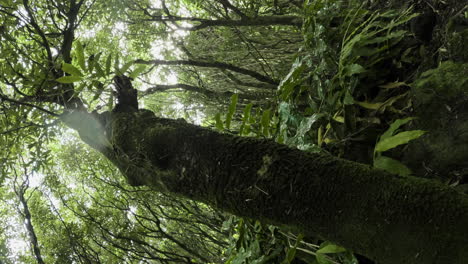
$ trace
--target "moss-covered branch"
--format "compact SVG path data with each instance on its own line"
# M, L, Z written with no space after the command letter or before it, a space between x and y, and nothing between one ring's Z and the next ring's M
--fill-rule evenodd
M200 201L241 216L253 218L276 224L287 225L307 234L333 241L384 264L397 263L442 263L463 264L468 258L468 197L446 186L428 180L412 177L400 177L356 163L321 154L308 153L266 140L236 137L188 124L184 121L158 118L148 111L141 110L136 112L113 113L111 140L114 153L105 155L112 160L133 185L149 185L158 190Z

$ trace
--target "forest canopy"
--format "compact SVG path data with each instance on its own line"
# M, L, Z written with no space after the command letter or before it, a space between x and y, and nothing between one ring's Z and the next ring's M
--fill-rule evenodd
M273 263L290 264L443 263L460 264L468 262L468 93L468 5L462 1L298 0L0 0L0 224L0 263Z

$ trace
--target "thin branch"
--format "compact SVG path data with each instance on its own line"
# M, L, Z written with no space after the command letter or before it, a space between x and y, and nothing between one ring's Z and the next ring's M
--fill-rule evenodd
M176 84L168 85L157 84L143 92L142 91L142 96L145 96L159 92L163 92L168 91L174 89L182 89L186 91L197 92L195 93L200 93L210 98L223 99L227 99L231 97L234 93L229 91L220 92L212 91L214 90L204 89L196 86L185 84L180 83ZM271 93L267 93L263 92L264 93L237 93L240 99L254 100L258 100L263 99L275 96Z
M19 101L11 98L9 98L1 94L0 95L0 99L13 103L20 105L28 106L36 109L46 113L55 117L59 117L59 115L43 108L39 106L32 104L24 102Z
M148 60L138 59L134 62L138 64L155 65L172 65L176 66L185 65L201 67L213 68L217 68L223 70L228 70L250 76L262 82L269 83L269 84L278 85L279 83L268 76L263 75L255 71L239 67L231 64L220 62L214 61L216 62L209 62L190 60L175 60L171 61L161 60Z
M199 30L210 27L230 27L234 26L238 27L247 26L270 26L274 25L295 26L301 26L302 22L301 18L297 16L261 16L253 18L247 18L238 20L224 19L220 19L214 20L198 18L189 17L171 16L153 16L149 19L142 19L142 21L165 22L172 22L172 23L184 21L187 22L197 22L200 24L190 27L185 27L177 26L178 28L183 30L194 31Z
M22 206L22 210L21 213L25 220L24 222L29 235L32 250L38 264L45 264L44 260L43 260L38 241L36 233L34 227L32 223L32 217L30 212L28 203L24 196L26 190L27 192L29 179L26 175L27 179L23 182L21 186L15 186L15 191L20 202Z
M46 36L37 23L33 13L29 5L29 0L23 0L23 5L27 13L30 20L30 24L35 30L42 40L42 44L46 51L48 59L49 67L53 69L53 58L49 43Z
M232 5L229 1L230 0L218 0L221 4L231 10L238 15L243 19L247 19L249 17L246 15L236 7Z

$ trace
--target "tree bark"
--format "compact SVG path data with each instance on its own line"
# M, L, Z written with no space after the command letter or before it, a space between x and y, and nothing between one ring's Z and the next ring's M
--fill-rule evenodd
M26 227L29 236L32 252L38 264L45 264L44 260L43 260L39 244L35 230L34 226L33 226L31 214L29 208L28 202L24 195L27 188L26 189L23 185L16 190L15 191L20 202L22 208L20 209L21 213L24 218L24 223Z
M246 17L239 19L221 19L213 20L209 19L186 17L182 17L169 15L167 16L153 16L149 19L146 19L146 21L160 22L170 22L174 23L179 22L194 22L198 24L191 27L184 27L178 26L178 28L186 30L193 31L199 30L210 27L234 27L257 26L273 26L277 25L302 27L302 19L297 16L284 15L282 16L278 15L274 16L258 16L254 18Z
M86 124L82 120L70 125L79 131L82 138L89 144L100 151L119 168L130 184L151 186L157 191L166 192L203 202L240 216L258 219L274 224L290 226L305 234L332 241L383 264L432 264L440 263L463 264L468 258L468 197L447 186L421 178L396 176L364 165L322 154L305 152L287 147L272 141L238 137L213 131L181 121L155 117L148 109L135 112L112 112L107 143L98 137L85 133L96 133L82 128ZM76 110L68 115L79 114Z
M229 91L221 91L221 92L208 89L191 85L180 83L177 84L167 85L162 84L158 84L154 85L150 88L141 93L143 97L144 96L152 94L159 92L164 92L177 89L181 89L187 91L198 93L202 94L208 98L212 99L216 99L229 100L234 93ZM255 93L254 91L250 93L237 93L240 99L251 100L263 100L266 98L274 96L274 93L263 92L263 93L259 92Z

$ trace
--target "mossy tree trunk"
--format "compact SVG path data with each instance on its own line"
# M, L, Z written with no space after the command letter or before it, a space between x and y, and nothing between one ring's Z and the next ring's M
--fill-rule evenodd
M156 117L153 112L138 108L137 97L129 78L122 76L114 79L120 99L113 112L105 114L91 114L77 110L69 112L62 116L62 120L71 127L77 130L84 141L102 153L119 168L130 184L136 186L144 185L153 187L156 191L165 192L199 201L240 216L252 218L275 224L288 226L308 235L332 241L366 256L381 264L437 264L441 263L464 264L468 259L468 196L449 187L427 179L397 176L365 165L323 154L303 152L269 140L241 137L220 133L187 123L183 120L174 120Z
M112 112L110 118L111 122L107 131L108 140L103 140L93 132L83 129L84 119L74 126L86 142L100 151L118 167L127 178L130 184L152 186L157 191L166 192L203 202L234 214L292 227L305 234L330 240L384 264L403 263L440 263L463 264L468 258L468 197L450 188L428 180L412 177L400 177L356 163L321 154L308 153L266 140L238 137L213 131L178 120L162 119L147 110ZM69 115L80 114L72 111Z

